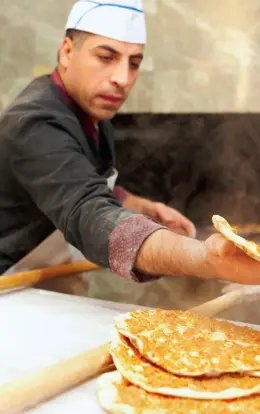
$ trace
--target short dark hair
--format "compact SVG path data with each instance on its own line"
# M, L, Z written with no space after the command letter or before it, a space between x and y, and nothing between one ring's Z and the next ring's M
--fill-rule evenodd
M75 47L79 47L83 44L86 39L86 38L88 35L88 33L83 31L71 29L67 29L64 36L68 38L74 43ZM58 62L60 61L59 51L58 52L57 58Z
M68 29L65 34L65 37L67 37L73 41L77 46L82 44L85 40L88 35L88 33L83 31L71 29Z

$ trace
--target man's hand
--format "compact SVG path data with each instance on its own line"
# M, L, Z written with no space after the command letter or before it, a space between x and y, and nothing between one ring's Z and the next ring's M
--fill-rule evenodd
M124 201L123 205L124 207L145 215L154 219L170 229L176 233L180 234L194 238L196 237L196 230L194 224L188 219L184 216L178 211L174 209L169 207L163 203L155 202L139 197L131 195Z
M196 237L196 230L194 224L188 219L178 211L162 203L152 202L152 207L149 215L159 222L175 232L179 234L188 236L194 238Z
M246 255L243 251L239 249L232 243L219 234L214 234L210 238L203 242L182 236L174 233L168 230L158 230L148 237L141 247L136 262L136 269L142 272L162 276L195 276L205 279L216 279L236 282L237 283L249 285L260 285L260 263Z
M214 234L203 244L206 252L206 256L210 266L214 268L217 274L218 279L232 281L241 284L247 284L249 285L260 284L260 262L253 259L248 256L231 242L227 240L221 234Z

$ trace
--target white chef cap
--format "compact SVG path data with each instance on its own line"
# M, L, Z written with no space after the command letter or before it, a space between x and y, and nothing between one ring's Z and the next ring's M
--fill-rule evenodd
M75 3L70 13L65 29L71 29L83 31L99 35L124 42L140 44L146 44L146 32L145 17L142 5L142 0L80 0Z

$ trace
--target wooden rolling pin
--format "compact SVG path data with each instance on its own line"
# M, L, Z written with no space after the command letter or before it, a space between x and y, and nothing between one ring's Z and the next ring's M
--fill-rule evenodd
M212 300L207 302L192 309L193 312L204 315L209 317L213 317L226 310L234 306L238 305L242 305L247 303L251 303L257 300L260 300L260 286L256 286L244 285L246 286L237 287L225 294Z
M46 267L47 268L36 269L7 275L0 277L0 291L12 289L32 285L45 280L61 277L70 276L77 273L86 272L99 269L99 266L87 260L83 260L83 261Z
M82 383L107 370L113 363L109 350L111 345L108 343L97 348L51 366L11 382L5 385L1 385L0 390L0 414L6 414L23 413L28 410Z
M0 414L8 414L23 413L25 409L29 409L47 401L89 379L103 372L113 366L113 362L110 353L110 343L107 343L94 350L86 352L67 360L63 361L52 366L26 376L0 387ZM246 286L241 293L236 290L227 294L196 307L189 310L205 316L213 317L235 304L258 299L260 296L260 286L257 292L255 286Z

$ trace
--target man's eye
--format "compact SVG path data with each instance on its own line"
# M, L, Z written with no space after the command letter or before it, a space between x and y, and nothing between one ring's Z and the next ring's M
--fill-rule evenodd
M112 56L99 56L99 57L102 61L107 62L111 61L113 59Z
M131 67L136 70L139 69L140 65L140 63L131 62Z

